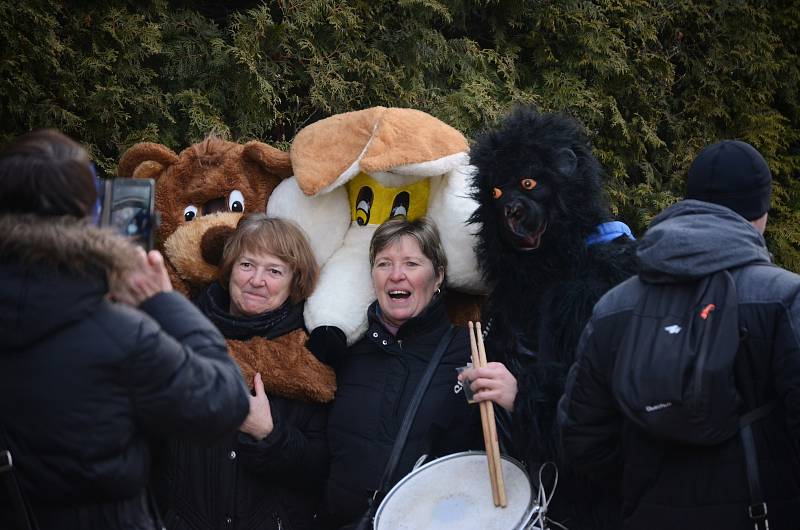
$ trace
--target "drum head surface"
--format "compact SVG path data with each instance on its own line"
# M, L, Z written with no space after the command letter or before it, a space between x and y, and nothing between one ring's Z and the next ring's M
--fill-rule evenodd
M486 455L482 452L469 452L449 455L431 462L415 470L399 482L387 495L377 511L374 525L376 530L445 530L511 530L522 526L527 520L533 508L531 489L527 475L517 463L504 457L502 461L503 475L508 503L506 508L495 507L493 502Z

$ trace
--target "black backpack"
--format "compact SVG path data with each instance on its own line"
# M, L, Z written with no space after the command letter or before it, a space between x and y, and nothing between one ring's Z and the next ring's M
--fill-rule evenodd
M759 523L766 524L767 509L760 491L756 450L751 428L752 423L768 415L777 405L773 401L741 416L742 401L736 388L734 366L740 343L736 286L730 273L723 270L697 280L683 283L658 284L641 281L643 289L629 320L618 350L612 378L612 390L616 400L626 417L656 438L687 444L709 446L724 442L737 434L741 435L751 500L748 512L758 529Z
M613 377L614 395L627 417L658 438L699 445L714 445L729 439L738 432L741 401L734 382L734 362L739 346L738 303L735 284L728 271L721 271L692 282L663 284L645 283L619 347Z

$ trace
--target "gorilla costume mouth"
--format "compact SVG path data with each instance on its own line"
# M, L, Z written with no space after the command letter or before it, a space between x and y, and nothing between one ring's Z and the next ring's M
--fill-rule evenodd
M541 239L547 228L547 223L543 221L535 230L531 231L516 219L507 219L507 227L511 236L511 240L512 244L516 250L525 251L530 251L538 249L541 243Z

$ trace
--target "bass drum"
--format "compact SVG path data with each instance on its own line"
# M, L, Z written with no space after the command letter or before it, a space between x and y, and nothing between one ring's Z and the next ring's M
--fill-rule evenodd
M397 483L389 492L379 506L374 519L374 530L520 530L529 528L534 515L538 510L527 474L518 462L503 455L501 460L507 499L507 508L496 507L493 502L486 453L481 451L470 451L448 455L432 461L414 470Z

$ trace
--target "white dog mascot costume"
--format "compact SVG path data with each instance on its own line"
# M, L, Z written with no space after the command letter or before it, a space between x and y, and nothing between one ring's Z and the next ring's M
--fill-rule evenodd
M438 227L448 262L446 277L448 286L467 293L485 292L474 252L476 227L465 224L477 205L468 195L470 171L467 140L459 131L428 114L413 109L374 107L368 109L335 115L312 124L298 132L290 150L294 176L283 181L272 193L267 208L268 215L292 219L306 231L321 269L318 286L305 305L305 322L309 331L321 326L335 326L343 332L349 345L359 339L367 328L367 307L375 299L368 256L370 239L379 224L396 215L406 215L410 220L426 215Z

